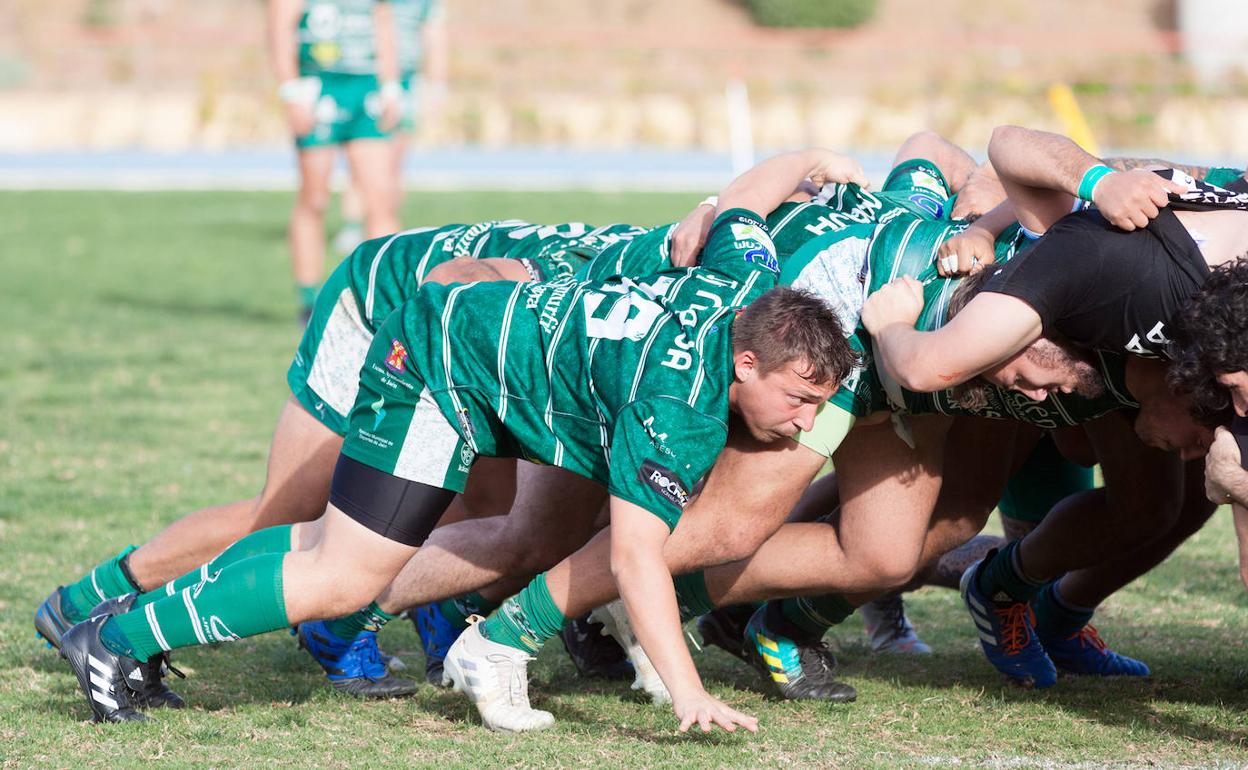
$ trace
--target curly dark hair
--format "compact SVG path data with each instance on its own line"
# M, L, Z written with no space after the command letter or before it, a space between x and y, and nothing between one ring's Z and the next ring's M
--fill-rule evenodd
M1168 382L1174 392L1191 396L1191 411L1197 419L1207 423L1224 418L1231 403L1230 392L1216 381L1216 375L1248 370L1248 254L1214 268L1208 280L1184 308L1174 326L1172 355L1174 359L1168 373Z

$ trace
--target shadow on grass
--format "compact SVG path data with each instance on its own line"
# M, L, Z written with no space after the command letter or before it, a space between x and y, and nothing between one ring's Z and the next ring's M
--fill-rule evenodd
M1223 727L1159 708L1163 704L1239 709L1248 708L1248 696L1244 674L1217 670L1216 662L1175 651L1168 656L1144 655L1155 663L1155 675L1147 678L1102 678L1061 675L1056 685L1046 691L1033 691L1012 684L992 669L983 657L970 651L964 654L946 653L912 658L859 656L843 657L841 673L847 681L875 680L891 686L909 686L936 689L981 689L985 695L1013 704L1043 704L1115 728L1142 728L1177 738L1220 743L1240 749L1248 747L1248 727ZM1183 638L1177 633L1167 636L1163 638Z

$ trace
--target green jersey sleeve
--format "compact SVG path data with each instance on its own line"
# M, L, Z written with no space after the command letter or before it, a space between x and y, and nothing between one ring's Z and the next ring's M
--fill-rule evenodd
M693 487L710 468L727 439L727 426L721 421L698 411L676 398L657 397L629 403L617 416L611 441L609 494L633 503L651 512L673 529L690 497Z

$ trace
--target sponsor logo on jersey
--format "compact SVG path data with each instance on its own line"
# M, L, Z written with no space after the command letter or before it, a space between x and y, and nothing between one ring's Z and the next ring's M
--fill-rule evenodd
M476 454L469 445L463 444L460 448L460 464L458 470L463 473L468 473L475 459Z
M746 252L744 259L746 262L758 264L773 272L779 272L778 258L774 254L767 251L766 249L758 248Z
M909 195L909 200L921 209L929 214L934 218L940 218L943 213L943 203L922 192Z
M385 361L385 367L395 373L403 373L406 361L409 354L406 348L397 338L393 338L391 344L391 349Z
M1144 336L1144 342L1138 333L1132 336L1125 349L1130 353L1145 357L1152 357L1157 355L1157 349L1164 349L1170 344L1170 340L1165 336L1165 328L1164 321L1160 321L1148 332Z
M776 249L771 237L762 226L741 221L730 223L730 230L734 239L738 244L738 248L748 248L752 246L760 247L773 254Z
M375 433L384 419L386 412L384 408L385 400L383 395L377 400L370 405L372 410L375 414L373 429Z
M462 408L456 411L456 417L460 430L461 434L466 441L471 441L474 434L474 427L470 418L467 408Z
M683 509L688 503L690 495L674 472L647 459L642 464L639 473L639 479L666 500Z

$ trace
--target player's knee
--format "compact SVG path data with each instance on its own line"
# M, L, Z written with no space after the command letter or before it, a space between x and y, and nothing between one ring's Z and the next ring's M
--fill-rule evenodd
M920 565L920 554L909 549L879 550L864 554L857 554L853 557L861 577L865 583L881 590L894 590L911 582L918 573Z

